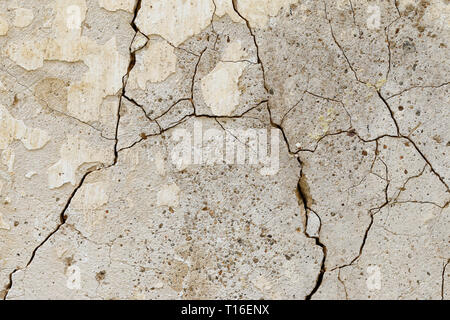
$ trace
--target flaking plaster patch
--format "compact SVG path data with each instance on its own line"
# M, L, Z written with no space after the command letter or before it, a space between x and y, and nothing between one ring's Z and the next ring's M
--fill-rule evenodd
M266 28L268 24L270 16L271 17L277 16L282 7L286 7L299 2L299 0L241 0L237 2L237 8L240 13L247 19L252 27L261 28Z
M82 80L71 85L68 90L68 104L67 108L70 114L83 121L95 121L99 119L100 113L100 109L103 99L109 95L115 95L122 87L122 77L126 72L129 60L118 53L115 38L113 38L104 45L99 47L97 54L90 54L83 58L84 63L89 67L89 71L85 73Z
M69 136L66 143L61 148L60 153L61 159L48 169L48 185L50 189L57 188L69 182L75 186L77 169L82 165L87 163L94 164L104 164L110 159L109 150L105 149L100 149L93 146L87 141L81 139L77 136Z
M19 139L28 150L34 150L42 148L50 139L46 131L40 129L27 127L22 120L17 120L11 116L6 107L0 105L0 149L6 149L12 142Z
M99 0L99 6L109 11L113 11L122 10L130 12L133 12L136 0Z
M190 37L199 33L210 24L214 11L214 4L212 0L198 0L194 1L190 0L143 0L136 20L136 24L141 32L147 35L160 35L172 44L178 46Z
M240 41L236 41L228 45L222 58L222 59L210 73L201 80L201 88L203 97L205 102L211 109L214 115L219 116L230 116L239 104L240 95L241 93L238 86L239 79L249 63L244 61L238 61L245 58L246 54L242 49Z
M85 0L62 0L56 2L53 9L55 13L55 17L53 23L54 37L40 39L26 40L21 40L9 44L5 53L16 63L29 71L41 68L44 60L57 60L71 62L81 61L82 57L90 53L95 53L97 47L95 42L86 37L81 37L81 26L85 18L87 9Z
M216 9L215 14L219 17L223 17L226 13L231 18L233 22L238 22L245 23L245 22L236 12L233 7L232 0L214 0L215 6L216 4Z
M9 29L9 25L7 20L4 17L0 16L0 36L3 36L7 34Z
M12 173L14 168L15 157L15 153L14 152L11 148L6 148L8 149L3 150L1 158L3 164L7 167L7 171L10 173Z
M43 66L45 46L47 41L32 40L28 41L24 40L19 40L18 42L9 44L6 49L5 53L9 58L22 67L26 70L29 71L35 70L40 68Z
M3 216L1 212L0 213L0 229L6 230L10 230L10 226L3 218Z
M81 35L81 25L85 18L87 9L85 0L63 0L56 3L54 9L56 13L53 26L56 31L56 37L15 42L6 49L6 54L19 65L28 70L35 70L42 67L44 60L55 60L71 62L82 61L90 68L83 76L82 80L71 84L68 90L67 107L69 114L83 121L98 121L103 99L109 95L115 95L122 87L122 77L126 72L129 59L119 54L114 36L107 43L101 45L90 39Z
M79 191L76 195L73 200L73 209L82 213L84 222L87 228L91 231L103 219L105 210L100 210L103 206L107 204L109 199L107 192L107 183L103 182L87 183L82 186Z
M17 8L15 11L15 16L13 24L15 27L24 28L30 25L32 22L34 18L33 10L32 9L22 8Z
M106 187L104 182L98 182L94 183L88 183L82 186L79 192L74 199L73 205L74 209L80 209L84 211L94 210L99 208L108 202L108 196L106 192Z
M104 98L110 95L115 95L122 87L122 77L126 73L129 59L119 54L116 43L115 36L103 45L98 44L88 38L81 35L81 23L85 20L86 8L85 0L66 0L58 2L55 6L56 15L53 26L56 30L56 38L20 42L10 45L6 52L11 59L27 70L35 70L43 66L44 60L57 60L70 62L81 61L85 63L89 69L83 76L81 81L70 84L67 94L67 110L69 114L83 121L98 121L102 113L101 107ZM111 114L115 114L115 110L111 110Z
M176 71L177 58L174 52L174 48L165 41L161 40L156 41L149 41L145 49L136 54L136 64L130 74L130 82L133 83L137 82L138 85L141 90L145 90L147 82L151 82L154 83L163 81Z
M157 195L157 205L161 207L162 206L166 206L170 207L175 208L179 206L179 202L180 188L174 183L172 184L163 186Z

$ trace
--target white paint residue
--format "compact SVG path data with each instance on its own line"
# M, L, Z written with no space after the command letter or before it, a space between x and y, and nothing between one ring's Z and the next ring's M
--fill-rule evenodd
M199 33L210 24L214 11L214 4L212 0L198 0L192 1L182 0L143 0L141 8L136 19L136 23L142 33L149 35L155 34L161 36L174 45L178 46L186 40Z
M137 62L135 67L132 70L130 74L130 83L137 83L141 90L145 90L147 82L151 82L154 83L163 81L176 71L176 66L177 58L174 52L174 48L165 41L153 41L148 43L145 49L137 53L136 58Z
M34 175L37 175L37 173L33 171L30 171L26 173L25 176L27 179L31 179Z
M214 115L219 116L230 116L239 104L240 96L241 93L238 86L239 79L249 62L239 61L245 58L246 54L242 49L239 40L228 45L222 58L223 61L219 62L213 70L205 77L201 81L201 90L205 102L211 109Z
M13 150L9 148L6 149L2 151L2 163L7 167L7 171L10 173L12 173L14 168L15 154Z
M133 12L136 0L99 0L99 6L109 11L113 11L122 10L130 12Z
M101 45L81 34L81 26L86 16L87 7L85 0L59 0L54 3L55 19L52 24L56 34L54 38L49 38L17 41L9 44L4 53L20 66L29 71L41 68L45 60L56 60L70 62L82 61L89 68L80 81L71 84L68 91L67 106L68 112L73 116L82 121L98 121L101 113L100 109L104 98L110 95L114 95L122 88L122 77L126 73L128 65L128 58L119 54L114 36L106 43Z
M32 128L27 127L22 120L17 120L12 117L8 111L4 106L0 105L0 149L5 149L15 140L20 140L23 144L28 150L34 150L42 148L50 139L46 131L40 129Z
M15 18L13 23L15 27L23 28L29 26L32 22L34 18L34 15L32 10L31 9L21 8L17 8L15 11Z
M231 21L237 22L246 23L245 22L236 12L233 7L232 0L213 0L216 5L216 9L215 14L220 17L224 16L226 13L233 20Z
M163 186L161 190L158 192L157 197L157 205L160 206L178 207L179 205L179 197L180 191L179 187L175 184L171 184L169 185Z
M6 222L3 220L3 216L1 212L0 213L0 229L9 230L10 230L10 225Z
M6 35L9 29L9 26L7 20L1 16L0 17L0 36L2 36Z
M270 16L271 17L277 16L282 7L286 7L299 2L299 0L239 0L237 2L238 10L249 22L252 27L261 28L266 28L268 24Z
M110 157L108 150L103 150L93 147L92 144L77 137L69 136L67 142L62 147L60 151L61 159L55 164L48 169L48 184L51 189L57 188L69 182L74 186L76 182L76 173L78 168L85 163L107 163Z

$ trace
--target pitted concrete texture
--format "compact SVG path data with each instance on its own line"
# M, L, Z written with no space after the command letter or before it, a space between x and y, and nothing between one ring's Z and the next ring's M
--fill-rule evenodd
M449 76L450 4L445 0L318 0L40 0L3 0L0 5L0 298L7 299L450 299L450 139Z

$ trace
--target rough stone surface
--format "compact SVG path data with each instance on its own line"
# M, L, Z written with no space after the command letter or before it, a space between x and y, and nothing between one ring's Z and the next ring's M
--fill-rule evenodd
M450 5L444 0L400 0L396 1L326 0L186 0L5 0L0 3L0 296L5 299L450 299L450 195L449 22Z

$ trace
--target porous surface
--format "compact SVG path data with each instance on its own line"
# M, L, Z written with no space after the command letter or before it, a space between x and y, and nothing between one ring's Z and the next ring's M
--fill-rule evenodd
M450 4L444 0L337 0L190 0L5 0L0 5L0 298L7 299L450 299L450 191L449 24Z

